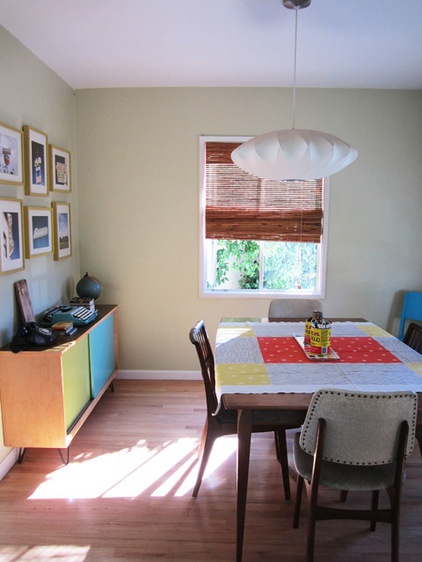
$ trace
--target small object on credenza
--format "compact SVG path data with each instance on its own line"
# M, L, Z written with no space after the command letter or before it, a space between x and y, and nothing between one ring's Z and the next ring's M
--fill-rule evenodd
M80 297L74 296L69 302L70 305L77 306L82 306L93 312L94 310L95 312L95 303L93 298L85 297Z
M53 324L50 329L56 334L66 336L71 335L76 332L77 328L73 326L73 322L65 321L60 321Z
M20 312L22 325L24 325L30 322L35 322L35 317L29 293L29 291L26 278L14 283L15 291L16 296Z
M81 279L79 281L76 286L76 291L78 296L90 298L97 299L100 295L102 288L101 282L94 276L90 275L86 272L85 276Z

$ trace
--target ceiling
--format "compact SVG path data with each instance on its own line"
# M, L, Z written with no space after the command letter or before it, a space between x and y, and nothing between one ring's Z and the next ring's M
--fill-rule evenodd
M283 7L282 0L0 0L0 23L69 84L73 89L116 87L183 87L244 87L291 86L293 82L294 30L295 12ZM311 6L298 13L297 87L422 89L422 0L312 0Z

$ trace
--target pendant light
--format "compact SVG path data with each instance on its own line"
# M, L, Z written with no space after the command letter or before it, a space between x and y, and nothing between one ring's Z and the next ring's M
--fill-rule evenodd
M266 179L279 181L310 180L329 176L341 170L353 162L357 157L357 150L337 137L317 130L295 129L296 95L297 23L299 10L307 7L311 4L311 0L283 0L283 4L286 8L295 10L294 80L293 85L293 122L292 129L280 130L263 134L253 138L242 144L232 152L231 156L233 161L238 167L251 174Z

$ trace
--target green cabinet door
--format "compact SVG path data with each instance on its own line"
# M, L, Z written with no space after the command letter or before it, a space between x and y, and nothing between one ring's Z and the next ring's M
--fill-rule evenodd
M88 336L76 341L74 345L63 354L63 378L66 428L68 430L79 415L90 401L91 397L90 388L89 357Z
M107 380L116 368L115 343L115 326L114 328L115 315L112 314L106 318L89 333L90 349L91 392L93 398L95 398L104 386Z

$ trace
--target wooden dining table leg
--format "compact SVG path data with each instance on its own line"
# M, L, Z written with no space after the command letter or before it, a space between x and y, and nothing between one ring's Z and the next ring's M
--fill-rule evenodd
M237 523L236 546L236 562L241 562L242 558L245 521L247 494L250 454L251 436L252 424L252 410L245 409L243 410L238 410L238 440L237 463Z

